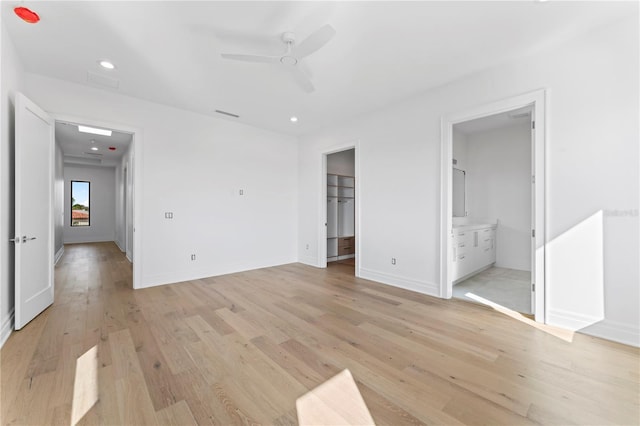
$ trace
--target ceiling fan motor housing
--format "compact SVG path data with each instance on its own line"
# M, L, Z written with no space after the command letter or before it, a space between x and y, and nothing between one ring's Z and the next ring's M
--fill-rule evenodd
M284 32L282 35L282 39L284 43L291 44L295 44L296 38L295 39L295 34L292 32Z

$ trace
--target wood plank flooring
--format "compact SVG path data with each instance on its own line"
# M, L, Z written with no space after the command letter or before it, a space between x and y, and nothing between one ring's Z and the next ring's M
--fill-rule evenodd
M131 266L113 243L68 245L56 271L55 303L21 331L14 332L0 352L1 424L69 424L77 418L80 424L287 424L297 424L296 399L348 368L375 422L379 424L639 424L639 350L577 333L570 343L483 306L455 300L446 301L353 277L353 266L337 264L325 270L294 264L134 291L131 287Z

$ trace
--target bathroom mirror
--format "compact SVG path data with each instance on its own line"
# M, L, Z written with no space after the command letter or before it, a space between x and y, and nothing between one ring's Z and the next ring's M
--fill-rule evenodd
M466 216L466 211L465 200L466 196L465 192L466 186L466 175L465 171L459 169L453 168L452 190L453 208L453 217L462 217Z

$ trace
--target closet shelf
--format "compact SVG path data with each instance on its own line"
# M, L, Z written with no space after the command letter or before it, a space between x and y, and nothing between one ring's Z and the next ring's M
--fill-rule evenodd
M355 200L355 178L352 176L344 176L327 174L327 260L341 260L354 257L355 253L355 206L353 201Z

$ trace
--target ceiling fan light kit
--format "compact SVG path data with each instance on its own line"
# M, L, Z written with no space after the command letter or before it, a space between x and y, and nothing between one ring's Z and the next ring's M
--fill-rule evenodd
M309 93L313 92L315 88L309 77L298 67L302 59L310 55L318 50L328 43L336 34L335 29L327 23L300 43L296 45L296 38L294 32L284 32L282 35L282 40L286 47L285 53L281 56L249 55L243 54L221 54L222 58L226 59L256 63L265 63L277 65L285 67L290 71L295 81L305 92Z

